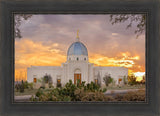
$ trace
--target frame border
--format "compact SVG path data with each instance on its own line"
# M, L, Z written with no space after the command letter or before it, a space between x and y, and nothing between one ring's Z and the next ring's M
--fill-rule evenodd
M44 1L40 0L25 1L21 0L22 1L12 0L13 1L7 0L1 0L0 3L1 13L0 11L1 19L0 23L1 33L0 46L1 50L0 55L1 60L0 61L0 93L0 115L17 115L17 114L26 116L29 115L41 115L39 116L46 115L96 115L94 116L103 115L114 115L112 116L121 115L125 116L130 115L134 115L159 116L159 102L158 98L160 97L159 88L160 81L159 76L159 56L160 52L159 47L159 39L160 35L159 28L159 10L160 6L159 5L159 1L155 0L153 1L149 0L143 1L130 0L126 1L113 0L113 1L102 0L98 1L98 0L89 1L79 0L75 1L69 0L68 1L64 0L53 0L55 1L48 0ZM14 49L13 31L11 27L12 23L12 12L34 12L40 13L41 11L46 12L53 11L57 14L78 14L82 13L83 14L87 14L91 13L95 14L97 13L102 14L106 11L107 13L111 13L115 12L118 13L122 12L122 13L126 12L130 13L137 12L147 12L148 16L148 27L146 31L147 39L148 42L146 55L148 56L146 59L146 65L149 67L146 69L147 73L147 82L148 82L147 86L149 86L147 89L149 97L148 104L129 104L131 103L123 104L78 104L43 104L43 106L40 104L12 104L12 100L11 95L12 91L12 87L11 83L13 82L10 77L14 76L14 68L12 64L14 63Z
M146 79L145 88L145 93L146 97L145 101L111 101L103 102L99 101L85 102L80 101L70 102L59 101L53 102L55 101L38 102L20 102L15 102L14 99L14 85L15 77L14 72L13 70L12 81L12 93L11 97L12 101L12 104L148 104L149 98L150 98L148 94L148 83L149 85L148 78L148 74L145 74ZM50 14L57 15L57 12L43 12L39 11L41 12L12 12L11 22L12 30L12 47L13 51L12 55L13 61L12 66L14 70L14 57L15 59L14 55L15 51L14 49L15 47L14 28L14 15L19 14L29 14L38 15L40 14L45 15ZM148 72L147 53L148 55L148 33L147 35L149 21L148 20L148 16L149 12L148 11L140 12L131 12L125 11L123 12L119 12L118 14L145 14L146 18L146 22L145 39L145 65L146 63L145 68L146 72ZM86 14L80 13L76 13L72 11L67 13L65 12L58 13L59 16L59 14L68 15L86 15ZM100 15L103 13L88 12L87 14L96 15ZM116 12L103 12L104 15L108 15L112 13L112 14L116 14L118 13Z

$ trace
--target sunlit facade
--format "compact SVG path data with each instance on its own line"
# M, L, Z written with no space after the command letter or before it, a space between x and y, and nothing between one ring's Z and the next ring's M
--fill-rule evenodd
M27 68L27 81L37 83L37 80L40 79L46 75L50 75L52 77L53 85L54 86L58 85L57 84L57 83L61 83L63 87L70 79L75 85L77 82L77 80L80 80L80 82L84 81L87 83L93 82L101 84L102 86L105 84L103 80L103 79L106 75L110 75L114 80L115 84L123 84L123 78L128 76L128 68L120 67L96 66L94 66L94 64L89 62L87 47L79 40L79 37L77 33L76 41L72 43L68 49L67 56L67 61L60 66L32 66Z

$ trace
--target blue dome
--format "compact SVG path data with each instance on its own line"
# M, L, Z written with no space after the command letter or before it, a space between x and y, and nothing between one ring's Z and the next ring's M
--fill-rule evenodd
M72 55L83 55L88 56L88 52L87 49L84 44L78 41L73 43L72 44L69 48L67 54L67 56Z

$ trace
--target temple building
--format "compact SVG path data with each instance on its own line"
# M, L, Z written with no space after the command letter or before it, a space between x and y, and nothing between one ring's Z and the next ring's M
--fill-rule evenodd
M77 34L76 41L72 43L68 49L67 54L67 61L61 64L61 66L32 66L27 68L27 81L37 83L37 80L40 79L46 75L50 75L50 78L51 76L53 82L53 86L56 86L58 82L59 83L63 86L70 80L76 84L78 79L81 81L79 82L85 81L86 83L90 83L91 81L96 83L100 83L102 86L105 85L103 79L106 75L110 75L110 77L114 79L115 84L123 84L123 78L128 76L128 69L123 67L119 67L101 66L94 66L94 64L89 62L89 60L87 48L79 39L78 31Z

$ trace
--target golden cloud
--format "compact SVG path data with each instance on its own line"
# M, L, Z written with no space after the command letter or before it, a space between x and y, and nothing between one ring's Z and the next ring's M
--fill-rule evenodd
M98 54L92 54L90 58L89 59L90 62L96 64L94 65L103 66L116 66L125 67L129 69L129 73L133 72L140 71L144 72L145 71L145 67L143 66L141 66L135 62L141 58L138 55L134 56L130 56L132 55L128 52L124 52L126 53L120 53L120 56L118 53L117 57L108 57Z
M50 46L44 45L40 42L36 42L36 43L28 39L22 39L15 42L15 77L19 79L23 77L23 79L26 79L26 75L25 75L27 67L30 67L31 65L44 66L55 66L62 65L60 64L66 60L66 57L63 53L62 55L60 50L56 48L58 45L57 43L53 44Z
M27 67L30 67L31 65L40 66L60 66L61 64L62 63L66 61L66 53L65 55L63 50L62 52L58 47L61 46L57 43L50 44L49 46L47 45L43 45L42 42L35 42L31 40L27 39L22 39L20 40L15 41L15 74L16 80L20 80L22 79L26 80L27 79L26 70L27 72ZM99 54L91 54L91 56L89 56L89 62L96 64L94 65L103 66L118 66L125 67L129 69L129 73L139 71L143 72L145 71L145 67L140 65L135 61L137 61L141 58L140 57L139 55L131 56L131 53L129 52L122 52L118 54L114 57L107 57L103 55Z

